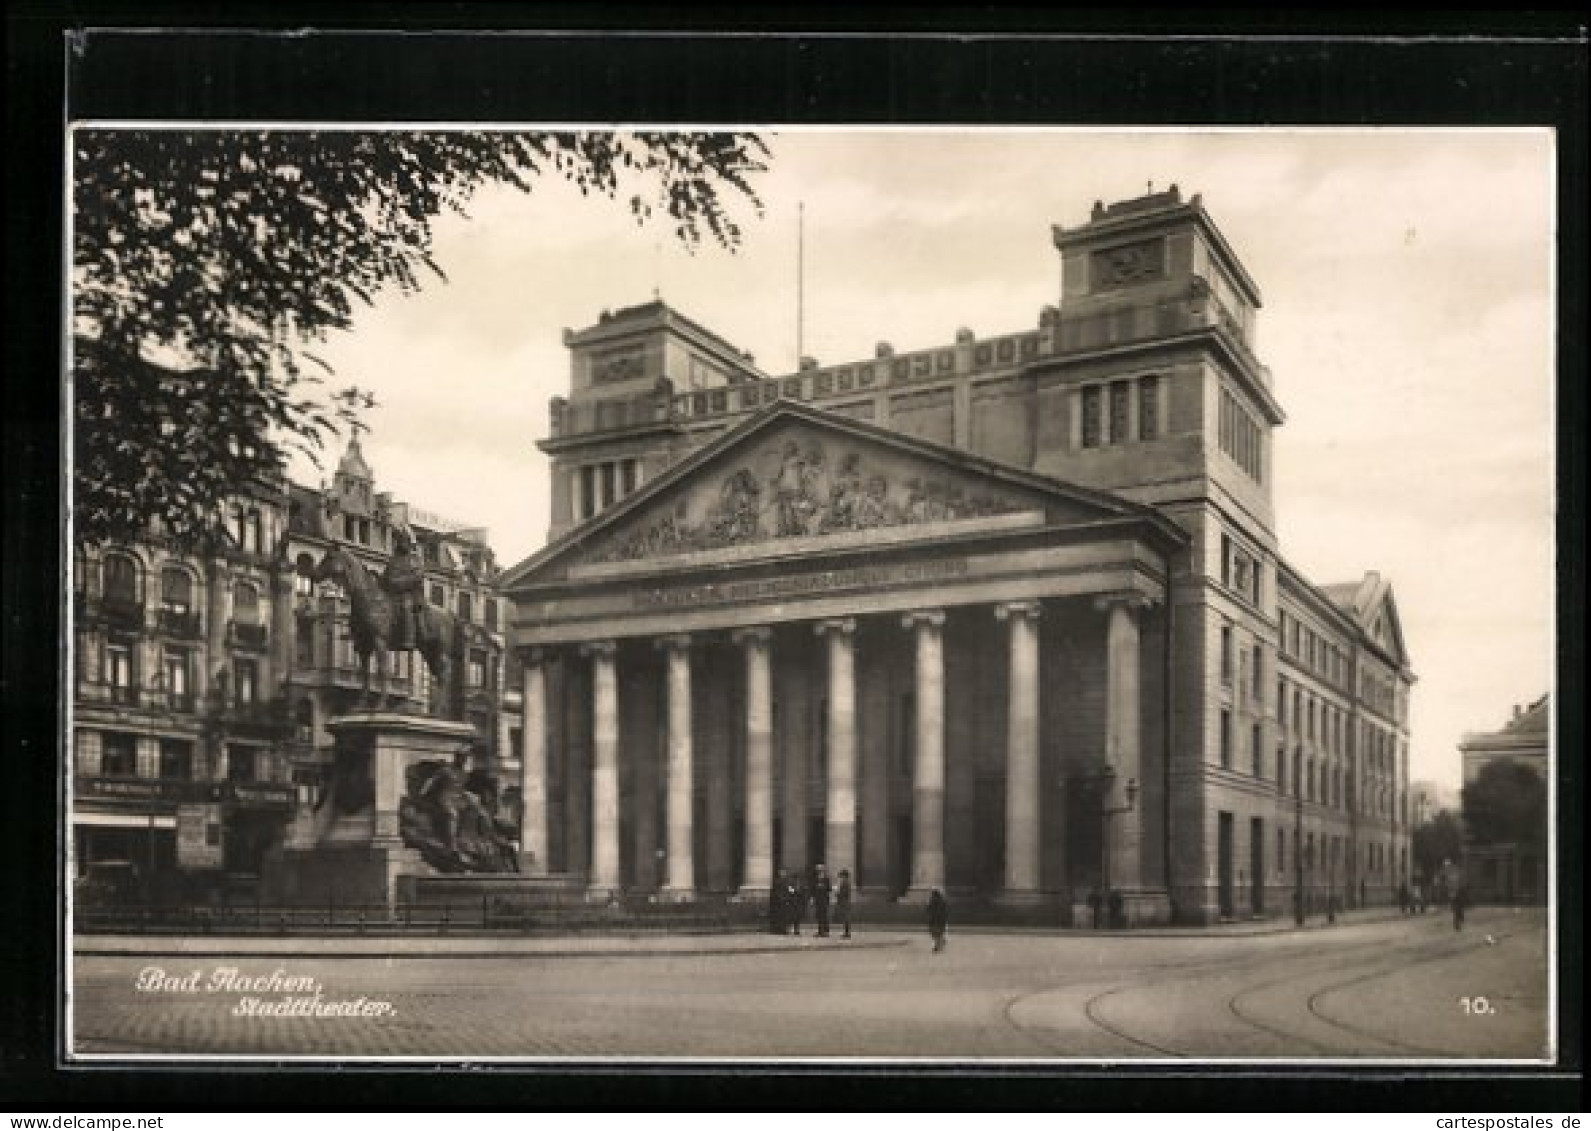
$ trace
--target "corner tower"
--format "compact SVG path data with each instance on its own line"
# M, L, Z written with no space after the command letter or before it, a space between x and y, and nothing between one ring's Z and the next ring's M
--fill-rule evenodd
M1038 428L1034 470L1154 506L1192 535L1187 552L1171 569L1170 611L1176 626L1170 672L1168 859L1176 915L1191 922L1234 915L1236 906L1263 906L1282 881L1276 838L1284 815L1277 780L1277 549L1272 491L1272 430L1284 421L1269 372L1254 352L1261 292L1201 202L1174 187L1112 204L1096 203L1086 224L1052 231L1061 258L1062 294L1053 355L1035 366Z
M551 456L551 541L578 523L596 516L675 462L696 445L681 420L693 410L699 415L727 407L727 389L762 378L750 356L661 301L655 301L602 314L597 324L578 331L564 330L564 344L570 349L570 395L550 401L550 435L538 445ZM679 397L701 405L679 405Z

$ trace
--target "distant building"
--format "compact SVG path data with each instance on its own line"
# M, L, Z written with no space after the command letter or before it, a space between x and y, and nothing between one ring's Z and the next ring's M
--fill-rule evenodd
M1485 767L1501 761L1530 767L1546 785L1550 785L1548 751L1550 735L1550 696L1544 695L1529 706L1516 705L1508 722L1496 732L1466 734L1459 746L1466 786L1476 781ZM1532 902L1544 899L1548 891L1546 855L1534 846L1515 844L1470 845L1467 850L1465 867L1472 898L1482 902Z
M1294 904L1387 902L1409 870L1408 697L1414 679L1389 581L1373 571L1346 585L1315 585L1282 557L1273 512L1272 431L1285 419L1270 372L1254 353L1260 291L1202 204L1175 189L1095 208L1085 224L1053 231L1063 285L1032 327L902 352L881 341L872 356L765 376L740 349L658 300L604 314L594 326L568 333L570 390L550 403L551 545L504 574L517 613L511 642L525 667L527 829L548 869L584 878L594 892L621 887L671 898L765 890L776 867L849 869L863 899L920 899L933 887L1067 921L1087 914L1090 894L1109 889L1131 922L1198 921L1286 914Z
M1508 761L1528 765L1537 771L1544 782L1548 780L1548 749L1550 722L1550 696L1544 695L1529 706L1516 705L1508 722L1496 732L1466 734L1459 745L1464 784L1473 782L1484 766L1496 761Z
M324 490L289 483L261 484L227 504L228 549L208 557L178 551L156 533L134 545L77 546L74 553L71 858L77 879L131 889L139 898L175 898L218 886L249 891L267 854L291 837L312 838L324 816L315 807L332 757L326 720L355 705L361 687L344 594L310 579L315 565L330 546L343 545L379 572L390 550L392 524L406 520L425 550L427 596L473 626L464 661L465 708L491 766L517 780L517 691L505 702L504 648L504 605L496 590L497 566L483 532L464 530L378 493L356 438ZM431 690L425 666L398 653L386 691L398 702L420 708Z

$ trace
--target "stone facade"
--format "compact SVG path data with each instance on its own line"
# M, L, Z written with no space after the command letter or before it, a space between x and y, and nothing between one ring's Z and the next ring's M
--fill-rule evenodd
M1129 919L1201 921L1389 899L1407 863L1407 691L1413 681L1389 587L1374 573L1349 586L1314 586L1284 561L1275 535L1270 440L1285 416L1253 344L1260 293L1201 203L1171 191L1097 208L1086 224L1053 232L1064 274L1058 305L1042 310L1037 328L900 354L883 342L870 358L767 377L730 344L658 302L616 312L565 339L572 352L570 397L554 399L550 429L552 543L503 578L517 609L511 643L523 661L527 718L542 719L525 764L524 796L540 799L547 868L670 898L766 887L770 868L849 868L865 894L912 900L936 885L996 903L1047 905L1065 919L1108 886Z
M461 530L378 493L356 439L330 483L318 489L285 482L261 485L229 504L226 518L233 545L210 557L179 550L154 535L137 545L76 548L73 567L72 856L76 877L120 869L138 874L140 896L177 898L192 895L202 877L248 889L269 852L315 841L331 819L320 799L332 761L333 738L326 723L355 703L362 686L348 632L347 596L310 580L315 565L332 545L350 549L378 571L389 552L392 525L403 520L426 547L426 593L475 626L464 673L466 711L490 765L518 779L518 674L505 672L503 602L496 589L497 568L483 533ZM212 825L217 852L202 872L179 867L177 839L181 814L198 806ZM424 665L402 654L386 691L395 704L422 707L430 691Z

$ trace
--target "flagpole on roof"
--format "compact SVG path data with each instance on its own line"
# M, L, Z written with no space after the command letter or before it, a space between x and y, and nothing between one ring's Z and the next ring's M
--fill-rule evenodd
M797 289L796 332L796 371L800 370L804 353L804 201L798 203Z

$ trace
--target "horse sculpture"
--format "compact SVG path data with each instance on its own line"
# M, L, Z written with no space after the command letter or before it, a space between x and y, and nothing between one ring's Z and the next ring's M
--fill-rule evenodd
M419 613L412 632L405 631L405 620L410 614L406 606L387 592L377 577L342 547L330 549L313 572L314 581L334 581L348 594L351 605L350 629L362 672L362 706L379 706L384 699L392 650L419 650L433 678L432 713L445 718L453 713L455 659L462 651L462 626L450 612L427 604ZM374 657L380 689L371 689L371 662Z

